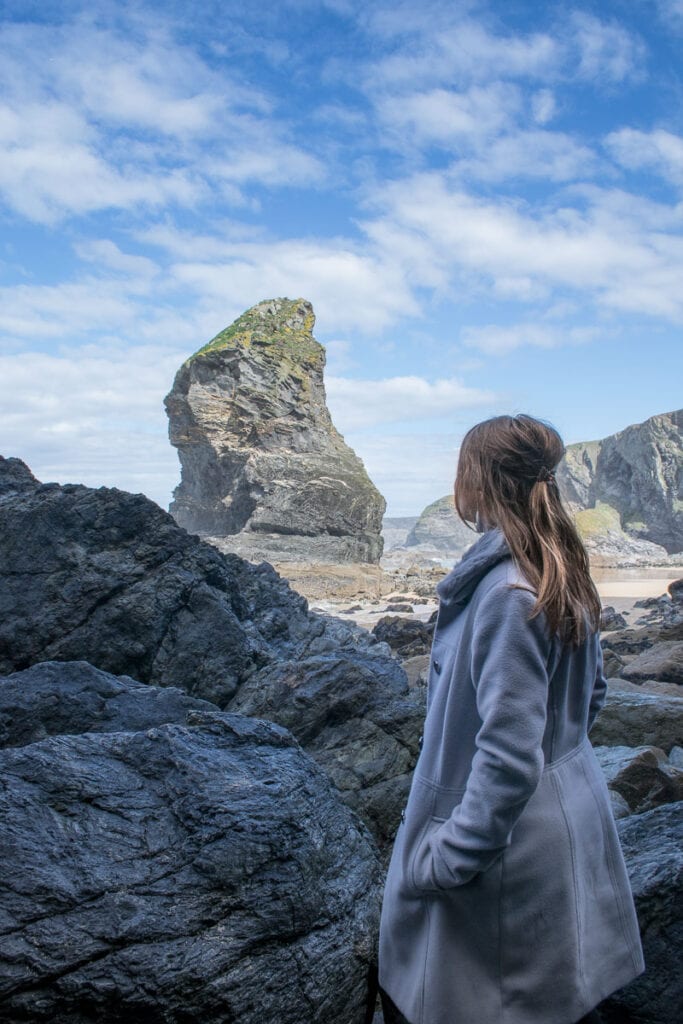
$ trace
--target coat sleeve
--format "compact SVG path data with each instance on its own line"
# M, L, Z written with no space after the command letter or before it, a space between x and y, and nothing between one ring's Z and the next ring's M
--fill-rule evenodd
M599 712L603 706L606 698L608 684L604 672L603 650L601 645L599 631L595 635L595 640L597 647L597 664L595 681L590 701L587 725L587 730L590 730Z
M497 860L510 842L511 830L538 785L544 765L542 743L546 723L549 680L547 667L551 652L552 642L544 612L529 620L536 594L499 583L483 596L476 613L472 636L471 669L481 725L476 736L476 748L463 799L445 822L428 835L416 852L413 875L417 888L444 890L466 883Z

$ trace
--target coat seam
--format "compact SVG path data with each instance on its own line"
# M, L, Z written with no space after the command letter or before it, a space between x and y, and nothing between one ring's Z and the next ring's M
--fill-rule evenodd
M427 900L423 896L422 901L424 906L427 919L427 939L425 945L424 963L423 965L421 991L419 1020L418 1024L425 1024L424 1016L425 1012L426 982L427 963L428 965L432 928L432 923L429 905Z
M498 897L498 965L500 1006L501 1024L505 1024L506 1014L504 992L503 951L503 895L505 891L504 881L505 871L505 855L507 851L503 851L503 855L501 856L500 885Z
M576 857L574 839L564 804L559 783L555 776L551 775L550 777L557 796L558 802L567 832L572 870L572 883L576 924L576 938L578 961L578 968L584 1003L587 1002L586 985L584 970L582 932L583 921L578 894Z
M640 967L640 961L634 954L633 946L630 940L623 904L621 891L617 883L616 874L614 870L613 853L610 844L605 842L606 860L612 886L615 893L622 933L627 944L631 958L635 968ZM584 765L581 767L593 800L596 805L603 832L605 832L605 823L603 813Z

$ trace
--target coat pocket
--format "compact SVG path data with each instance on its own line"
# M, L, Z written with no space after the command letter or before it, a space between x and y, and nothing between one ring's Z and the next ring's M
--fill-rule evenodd
M447 818L432 815L428 818L419 834L410 859L407 873L409 882L416 893L423 894L440 894L448 891L437 885L433 875L432 866L432 852L429 844L432 836L444 823Z

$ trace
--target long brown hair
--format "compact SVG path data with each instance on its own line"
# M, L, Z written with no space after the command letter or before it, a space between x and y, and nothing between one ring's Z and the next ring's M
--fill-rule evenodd
M538 596L531 617L545 611L551 632L559 631L562 639L577 645L585 638L588 629L599 630L602 603L589 571L588 554L563 502L554 475L548 478L565 453L565 447L559 434L550 424L526 414L496 416L476 424L465 435L461 443L454 490L455 507L461 519L472 524L479 515L488 525L500 527L510 548L513 558Z

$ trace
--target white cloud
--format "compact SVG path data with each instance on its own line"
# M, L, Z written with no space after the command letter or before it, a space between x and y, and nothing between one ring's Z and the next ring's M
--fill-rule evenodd
M537 124L544 125L548 123L554 116L556 112L556 101L554 93L548 89L541 89L534 93L531 100L533 118Z
M677 186L683 186L683 137L662 129L646 132L629 128L624 128L607 135L606 144L614 157L622 166L634 170L650 170Z
M598 171L598 162L594 154L588 147L577 142L568 135L558 132L535 130L500 136L481 148L477 156L459 162L456 166L457 171L478 182L492 182L522 178L541 179L555 182L574 181L593 176Z
M493 402L496 396L493 392L467 386L458 378L441 379L431 382L417 375L373 380L363 380L330 376L326 381L328 402L335 424L342 433L364 429L382 424L405 423L443 418L453 419L460 415L462 409L476 407Z
M556 40L546 33L535 33L527 35L495 34L473 19L459 19L455 16L455 24L444 27L436 25L429 19L422 19L418 32L409 32L402 48L398 46L395 53L377 62L368 72L367 81L371 87L423 86L430 83L476 81L498 78L542 79L554 76L562 52ZM406 32L406 22L400 13L394 23L387 17L373 24L382 29L388 34Z
M0 110L0 193L10 207L31 220L50 224L65 216L115 208L156 209L172 206L193 206L208 200L243 206L253 184L284 185L320 182L326 174L322 161L289 137L290 128L274 111L272 101L257 89L242 87L224 73L219 75L190 50L175 43L159 29L129 38L110 30L74 23L62 28L19 25L5 26L0 32L3 61L0 78L6 96Z
M576 71L578 77L598 82L620 83L629 78L642 75L646 52L643 42L616 21L603 21L587 12L573 11L569 20L568 44L576 49L578 64Z
M550 30L530 33L495 31L485 26L484 19L458 5L428 6L399 5L393 8L385 8L368 18L369 30L393 46L393 52L374 63L367 73L367 84L372 89L399 88L505 79L530 82L560 82L577 78L604 83L619 83L642 74L646 55L645 43L616 20L603 20L584 11L572 11L561 16Z
M132 326L140 312L128 294L123 293L113 280L108 282L93 278L55 285L17 285L0 288L0 331L19 337L42 339L67 337L96 329L108 331Z
M413 239L418 252L428 249L432 275L447 274L455 297L459 284L469 298L474 288L495 291L502 283L505 294L511 294L510 284L521 283L519 298L538 297L538 288L574 289L609 309L632 310L678 320L683 317L683 294L679 286L683 275L683 241L679 236L651 230L639 222L637 208L632 216L614 217L608 203L602 205L596 192L594 203L584 211L578 205L536 210L522 203L499 199L478 198L452 185L445 174L427 172L393 184L376 196L376 204L383 214L365 227L374 237L380 237L387 220L394 235L404 234L403 249L408 253Z
M564 327L552 326L535 323L524 323L509 325L489 325L465 328L462 333L463 344L489 354L503 354L524 346L529 346L547 349L555 348L568 344L584 344L595 340L600 335L600 331L594 328L580 327Z
M61 355L31 352L0 356L0 435L3 455L23 458L39 479L113 486L145 493L166 508L174 485L180 480L177 454L168 441L163 398L171 387L175 372L188 353L159 346L116 346L112 343L63 348Z
M81 213L113 207L127 207L141 204L154 208L172 202L191 203L199 199L203 186L181 170L156 168L152 169L129 165L124 161L118 168L111 165L97 151L90 128L83 118L62 103L46 103L37 104L0 105L0 192L10 206L29 219L50 224L66 213Z
M105 269L120 273L133 278L138 278L143 281L158 275L160 268L153 260L142 256L123 252L115 243L108 239L91 239L75 243L75 251L79 258L84 261Z
M657 0L657 7L660 17L666 22L667 26L676 30L683 28L683 0Z
M381 122L395 133L395 137L403 145L428 144L447 144L487 138L500 132L511 120L512 115L519 110L521 103L519 91L514 87L497 81L485 87L475 86L461 93L441 88L418 93L384 96L378 101L377 112Z
M230 258L205 262L176 262L170 270L176 281L215 304L221 302L224 307L241 310L267 297L302 295L312 301L318 315L331 331L353 328L368 333L381 330L401 316L417 315L419 308L401 267L389 253L375 255L342 240L314 241L292 239L287 241L267 243L236 243L226 248Z
M349 370L356 366L356 361L353 356L352 351L353 347L350 341L339 339L334 339L325 341L326 365L326 374L333 376Z
M466 430L481 417L477 416L457 420L459 433L422 433L378 434L373 431L346 435L346 441L362 459L370 477L387 501L387 516L418 516L428 504L452 491L458 455L458 445Z

